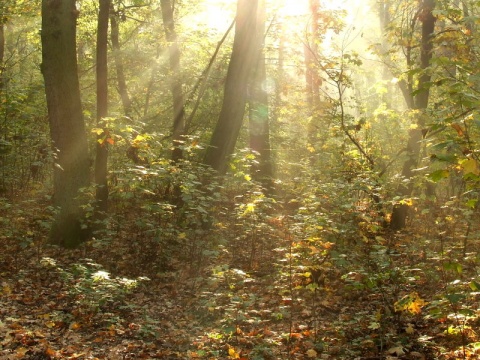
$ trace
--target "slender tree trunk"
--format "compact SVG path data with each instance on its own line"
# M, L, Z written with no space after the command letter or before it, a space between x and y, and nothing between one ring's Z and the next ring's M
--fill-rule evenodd
M256 49L257 53L249 100L249 126L250 148L258 154L258 160L252 167L252 177L257 181L261 182L266 192L270 194L273 190L273 173L271 161L269 121L268 93L265 87L266 79L266 72L264 46L266 13L265 4L265 0L258 0L258 8Z
M41 33L42 47L42 70L44 78L51 137L55 152L56 158L54 170L54 205L58 207L59 211L51 230L51 242L66 247L75 247L88 237L88 233L82 224L83 214L81 206L83 202L80 197L79 190L89 185L89 167L87 138L81 103L77 69L76 46L76 23L78 12L75 5L76 0L42 0L42 29Z
M217 124L212 135L210 145L207 150L204 162L223 175L226 172L228 159L233 153L235 146L243 121L247 96L247 86L254 62L255 58L255 47L256 21L258 0L238 0L237 7L236 27L232 52L226 78L223 103Z
M408 185L401 185L397 193L402 196L410 196L413 190L412 178L413 176L413 171L418 165L421 149L421 140L424 136L425 120L425 115L424 113L428 106L431 75L428 69L433 55L433 50L432 35L434 31L436 19L433 14L435 4L435 0L423 0L420 6L422 6L420 17L422 24L421 31L420 66L422 73L418 80L417 92L414 98L414 109L418 110L417 125L415 129L410 130L407 146L407 153L408 157L402 169L402 178L408 181ZM393 207L390 225L393 230L399 230L405 227L409 206L406 204L398 204Z
M99 8L97 34L96 65L97 97L97 128L103 128L103 133L98 135L96 146L95 172L96 194L96 219L100 220L107 211L108 207L108 190L107 175L108 153L108 146L109 134L103 119L108 116L108 66L107 62L108 38L108 29L110 5L110 0L99 0Z
M311 154L310 159L310 163L313 164L315 160L315 146L318 140L317 135L319 125L320 97L320 88L322 81L319 75L318 70L316 57L318 56L318 42L320 38L319 25L319 13L320 5L319 0L309 0L310 22L310 29L308 41L304 44L304 53L306 72L305 71L306 89L306 98L309 114L309 118L307 130L307 145Z
M161 7L166 39L169 44L169 58L171 75L170 84L171 93L173 98L173 145L172 160L177 161L182 158L182 153L181 146L185 132L185 121L184 98L180 73L180 50L174 24L174 11L171 0L161 0Z
M124 109L125 116L130 117L132 114L132 102L129 95L125 77L123 61L119 39L119 26L117 16L114 10L113 5L111 5L110 14L111 35L111 40L113 51L113 55L117 78L117 89L122 101L122 105Z
M1 96L3 92L4 82L4 76L5 66L4 62L5 46L5 24L4 26L5 19L4 19L2 14L4 10L3 9L3 4L1 8L0 6L0 94Z

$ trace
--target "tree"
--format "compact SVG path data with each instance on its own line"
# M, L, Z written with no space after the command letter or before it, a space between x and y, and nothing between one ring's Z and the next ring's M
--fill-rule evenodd
M316 142L316 133L318 113L320 110L320 86L323 84L317 67L320 36L319 21L319 11L320 5L319 0L309 0L310 20L310 38L304 43L304 54L306 71L305 72L307 104L310 112L310 120L308 124L308 145L312 150Z
M271 160L269 123L269 110L267 89L265 88L266 80L266 71L264 45L265 33L265 0L258 0L258 7L256 45L256 55L254 71L252 79L249 101L249 126L250 148L258 154L258 159L254 164L252 168L252 174L254 179L260 182L268 193L273 190L272 177L273 179L273 172Z
M76 54L76 22L78 14L74 0L42 0L42 29L41 33L42 49L42 71L44 79L51 138L56 158L54 170L54 193L53 200L54 204L59 210L51 230L50 239L52 243L67 247L75 247L88 237L88 233L82 225L82 201L79 193L80 189L89 185L89 165L87 139L80 95Z
M0 20L0 90L3 86L3 80L2 82L3 74L3 69L4 55L5 43L4 28L4 24L2 20Z
M2 1L2 4L0 4L0 95L1 95L3 91L4 81L3 77L4 77L4 68L5 46L5 22L7 21L6 10L6 6Z
M255 54L256 21L258 0L238 0L235 33L233 47L225 83L224 97L220 114L204 159L205 164L210 166L221 174L226 173L228 157L232 155L243 121L247 96L247 85L254 64Z
M99 0L99 8L97 32L96 67L97 97L97 125L98 131L103 130L97 135L95 166L96 200L96 208L97 216L102 213L105 214L108 208L108 197L109 193L107 179L108 151L108 146L110 139L108 130L105 126L104 120L108 115L108 64L107 60L108 46L108 28L110 5L110 0Z
M113 55L116 72L117 80L117 89L121 99L125 116L130 117L132 112L132 102L129 95L127 87L122 56L120 43L119 38L119 31L118 16L112 4L111 3L110 15L111 35L111 40L113 51Z
M185 120L184 99L180 74L180 50L175 29L174 18L174 9L171 0L161 0L161 7L166 39L168 43L170 70L171 73L170 88L173 100L173 148L172 159L175 161L179 160L182 156L182 151L180 147L185 131Z
M402 89L408 104L418 111L416 127L410 130L406 151L408 156L403 166L401 176L408 181L408 185L402 184L398 190L400 196L409 196L413 189L413 185L411 181L413 174L413 170L417 167L421 150L421 141L425 134L425 130L426 122L424 113L428 106L430 87L431 74L429 68L433 53L433 45L432 38L434 31L436 18L433 14L435 4L435 0L423 0L416 15L421 22L420 59L419 67L422 73L417 80L416 90L414 92L414 81L410 74L407 84L408 93ZM404 228L409 206L404 203L399 203L394 206L392 213L390 225L393 230L398 230ZM410 58L407 58L407 62L411 62Z

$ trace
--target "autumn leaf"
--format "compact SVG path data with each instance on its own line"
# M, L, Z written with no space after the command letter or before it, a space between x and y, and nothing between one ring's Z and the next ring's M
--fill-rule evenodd
M480 167L476 159L468 159L461 164L463 169L464 174L469 174L480 175Z
M456 130L458 135L461 137L464 135L464 132L462 128L459 124L455 123L453 123L452 122L451 127Z
M47 321L45 324L48 328L52 328L55 327L55 322L51 321Z
M394 304L395 310L396 311L407 311L413 314L418 314L421 312L421 308L427 304L416 292L413 292L405 296Z
M400 356L405 355L405 351L404 351L402 346L396 346L389 349L387 350L388 354Z
M311 358L315 358L317 356L317 352L313 349L309 349L306 353L307 357Z
M100 128L93 128L91 131L91 132L97 134L95 135L100 135L104 133L104 129Z
M77 329L81 328L81 324L77 322L72 323L69 327L72 330L79 330Z
M53 357L57 356L57 352L51 348L48 347L45 351L45 355L50 356L48 357Z
M412 334L414 333L414 329L413 324L409 323L408 323L406 328L405 329L406 333L411 335Z
M232 359L239 359L240 357L239 353L237 353L235 349L232 347L231 346L228 350L229 357Z

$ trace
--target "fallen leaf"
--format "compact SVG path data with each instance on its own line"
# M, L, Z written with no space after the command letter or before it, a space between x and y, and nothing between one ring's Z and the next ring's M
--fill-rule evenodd
M405 353L402 346L396 346L387 350L387 352L388 354L400 356L405 355Z
M405 329L406 333L408 334L412 334L414 333L414 329L413 324L409 323Z
M232 347L231 346L228 350L229 357L232 359L238 359L240 358L239 353L237 353L235 349Z
M317 356L317 352L313 349L309 349L306 353L309 358L315 358Z

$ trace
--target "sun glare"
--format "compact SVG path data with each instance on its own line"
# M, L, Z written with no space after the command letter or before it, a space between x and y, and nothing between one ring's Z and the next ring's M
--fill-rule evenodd
M225 32L230 25L235 16L237 0L203 0L197 7L185 20L189 26L207 28L220 33ZM369 10L366 0L320 0L320 7L324 10L345 10L349 13L346 18L347 23L359 22L366 17ZM292 18L305 16L309 16L309 0L266 0L268 8L282 18Z

